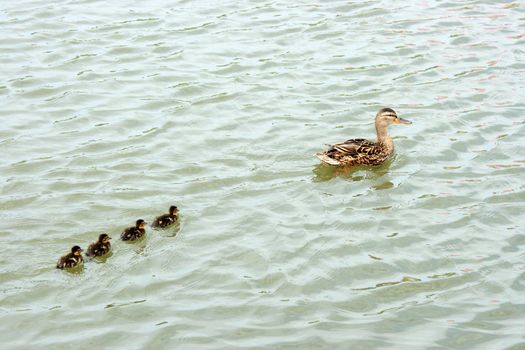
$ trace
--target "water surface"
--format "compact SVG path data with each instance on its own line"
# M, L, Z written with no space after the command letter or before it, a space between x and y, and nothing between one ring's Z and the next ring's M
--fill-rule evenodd
M524 172L525 102L525 9L519 1L421 1L411 5L401 1L141 1L23 1L0 4L0 150L0 245L0 333L3 349L337 349L525 349ZM388 163L376 168L336 169L320 165L312 155L331 143L354 137L374 138L373 117L381 106L390 106L413 125L390 127L398 155ZM54 269L55 260L76 244L85 247L104 231L113 236L114 255L70 273ZM150 221L176 203L182 214L180 226L160 232L149 229L146 239L133 245L117 241L120 231L140 218Z

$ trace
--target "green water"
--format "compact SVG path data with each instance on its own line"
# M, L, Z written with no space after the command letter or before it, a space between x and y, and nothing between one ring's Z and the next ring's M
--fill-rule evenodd
M525 5L518 1L269 1L24 1L0 3L0 221L0 342L5 349L525 349L525 232L525 153L524 149L525 125ZM414 124L390 128L398 154L388 163L376 168L339 169L322 166L312 155L331 143L357 137L374 138L373 116L381 106L389 106ZM56 260L76 244L85 247L104 231L113 236L113 255L71 273L54 269ZM145 240L131 245L117 240L120 232L141 217L149 222L175 204L182 210L180 226L164 231L148 230Z

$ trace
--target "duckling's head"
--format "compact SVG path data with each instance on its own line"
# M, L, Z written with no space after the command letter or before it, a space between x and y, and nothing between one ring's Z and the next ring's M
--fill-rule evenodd
M138 219L136 222L136 228L140 229L144 229L145 224L146 224L144 220L142 219Z
M99 235L98 241L102 243L108 243L111 238L111 237L107 234L104 233Z
M177 206L171 206L169 209L169 214L172 215L173 215L178 213L178 209Z
M413 123L405 119L399 118L394 110L390 108L382 108L377 112L376 117L376 124L379 125L383 126L387 126L391 124L409 124Z
M73 255L78 256L80 255L82 250L81 247L77 246L73 246L71 250L71 253L72 251Z

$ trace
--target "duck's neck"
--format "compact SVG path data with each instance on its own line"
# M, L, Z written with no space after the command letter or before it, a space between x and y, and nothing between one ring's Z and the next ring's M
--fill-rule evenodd
M390 150L394 150L394 145L392 139L389 134L388 131L388 126L385 124L376 123L377 141L386 148Z

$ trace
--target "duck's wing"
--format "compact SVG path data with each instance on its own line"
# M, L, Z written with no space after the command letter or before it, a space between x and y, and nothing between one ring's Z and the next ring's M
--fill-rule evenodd
M329 149L324 152L316 154L319 159L325 163L332 165L346 165L367 164L370 158L375 158L381 151L381 147L375 142L364 139L351 139L346 141L332 145L329 145Z
M365 139L351 139L346 141L332 145L330 147L326 153L330 155L349 156L357 156L360 154L368 154L374 149L375 143Z
M84 262L83 261L83 260L81 256L80 256L77 258L73 256L72 256L68 258L66 262L65 260L65 267L69 267L68 268L74 267Z
M128 240L132 240L133 238L133 234L132 229L133 231L134 227L132 227L125 229L121 234L121 240L125 240L124 241Z
M168 214L164 214L160 216L159 216L153 221L152 226L153 227L163 227L170 223L169 218L170 220L170 215Z

